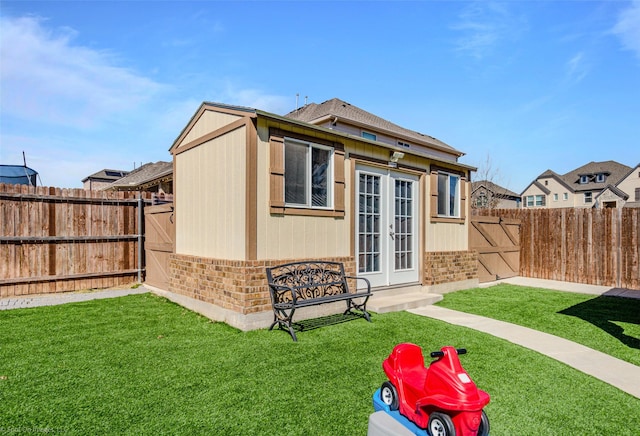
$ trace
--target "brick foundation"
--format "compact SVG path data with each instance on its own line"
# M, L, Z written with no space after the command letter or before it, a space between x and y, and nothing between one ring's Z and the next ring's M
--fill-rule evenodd
M258 261L240 261L208 258L178 254L171 254L169 264L170 275L169 280L169 291L211 304L244 315L272 311L266 276L264 268L290 262L310 260L310 259L266 260ZM334 261L344 263L346 275L355 275L355 260L351 257L338 257L334 258L313 259L313 260Z
M450 283L474 280L478 278L477 267L478 256L476 251L451 251L449 252L428 252L424 253L424 286L432 286Z

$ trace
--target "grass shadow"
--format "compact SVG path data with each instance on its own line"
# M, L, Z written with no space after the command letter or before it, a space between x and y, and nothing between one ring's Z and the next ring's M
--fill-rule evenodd
M640 338L628 335L624 333L624 329L614 322L619 322L640 325L640 299L617 297L603 295L584 302L580 303L558 312L560 314L577 317L586 321L599 328L617 339L629 348L640 349Z
M364 319L364 315L357 313L348 313L346 314L336 314L310 319L295 322L291 323L293 328L296 333L304 331L308 331L327 326L340 324L358 319Z

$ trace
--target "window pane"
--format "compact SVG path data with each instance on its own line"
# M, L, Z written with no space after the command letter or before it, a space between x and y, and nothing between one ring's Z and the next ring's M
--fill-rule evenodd
M307 197L307 189L306 185L307 175L306 169L308 164L306 158L308 150L308 145L285 141L285 203L305 205L308 204Z
M459 178L456 176L450 175L449 178L450 187L449 194L449 202L450 200L449 206L450 216L457 217L459 215L458 208L459 210L458 200L459 196L458 191L459 186L458 182Z
M320 149L316 148L312 148L312 206L328 207L328 170L330 154L329 150Z
M448 202L447 195L447 184L448 176L445 174L438 174L438 215L447 215L447 206Z

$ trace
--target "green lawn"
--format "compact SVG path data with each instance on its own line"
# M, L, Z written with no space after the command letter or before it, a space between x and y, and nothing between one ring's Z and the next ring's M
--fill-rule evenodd
M468 348L469 352L460 359L479 387L489 392L493 401L486 408L492 427L491 435L521 435L634 434L640 426L640 400L542 355L479 332L404 312L373 316L372 324L360 319L301 332L295 344L286 332L261 330L246 333L206 319L151 294L147 294L59 306L0 311L0 432L50 432L81 434L330 435L365 435L372 407L371 396L385 379L380 364L398 342L413 342L430 351L445 345Z
M447 294L439 306L484 316L528 327L568 339L634 364L640 366L640 299L588 295L505 284L501 284L487 288L479 288Z

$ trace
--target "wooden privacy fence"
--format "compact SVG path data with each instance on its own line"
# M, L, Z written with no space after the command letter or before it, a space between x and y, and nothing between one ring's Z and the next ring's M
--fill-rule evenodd
M640 289L640 208L613 208L597 209L563 208L561 209L513 209L477 210L476 214L519 219L521 223L520 234L520 276L634 289Z
M142 247L144 232L143 207L150 197L147 193L110 192L0 184L0 297L29 294L59 292L95 288L103 288L125 284L141 279L144 269Z
M519 275L520 233L520 221L516 219L508 219L501 217L472 215L471 220L471 225L469 229L469 245L471 250L478 251L478 278L480 283L502 279Z

